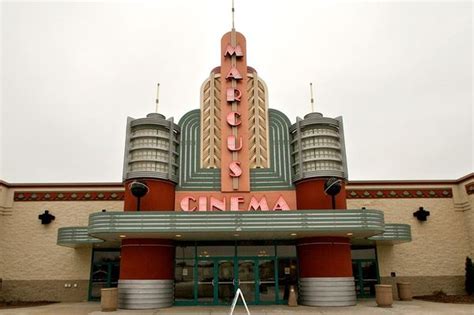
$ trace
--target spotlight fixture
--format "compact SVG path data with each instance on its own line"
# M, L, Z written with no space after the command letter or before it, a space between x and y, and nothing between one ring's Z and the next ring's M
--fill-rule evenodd
M334 177L330 177L332 178L327 179L324 186L324 192L332 197L332 208L335 209L335 196L340 193L342 186L341 181L342 183L342 180Z
M139 181L133 181L129 186L129 188L133 196L137 198L137 207L136 211L140 211L140 199L146 195L149 191L149 190L148 186L144 183Z

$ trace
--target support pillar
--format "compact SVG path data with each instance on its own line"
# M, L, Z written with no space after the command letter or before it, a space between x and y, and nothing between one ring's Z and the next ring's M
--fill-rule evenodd
M172 241L157 239L131 239L122 241L121 256L120 278L119 283L119 308L126 309L150 309L168 307L172 306L174 299L174 258L175 250Z
M342 237L313 237L298 240L297 250L299 265L299 287L300 302L302 305L315 306L350 306L356 304L356 297L354 281L352 270L350 242L348 238Z

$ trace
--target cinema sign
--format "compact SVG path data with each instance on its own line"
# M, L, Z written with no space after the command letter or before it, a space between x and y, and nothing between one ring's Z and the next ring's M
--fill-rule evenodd
M241 193L195 192L177 192L176 195L175 207L176 211L185 211L189 212L200 211L286 211L296 209L296 200L294 191L282 191L280 192Z

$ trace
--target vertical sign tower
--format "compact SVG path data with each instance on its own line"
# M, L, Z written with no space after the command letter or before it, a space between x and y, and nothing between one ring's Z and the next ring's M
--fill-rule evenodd
M221 75L221 127L222 135L221 150L222 154L221 163L221 192L250 192L249 149L248 141L249 135L248 114L249 110L247 92L247 77L246 44L245 38L242 34L237 32L232 27L232 31L225 34L221 40L221 65L220 69Z

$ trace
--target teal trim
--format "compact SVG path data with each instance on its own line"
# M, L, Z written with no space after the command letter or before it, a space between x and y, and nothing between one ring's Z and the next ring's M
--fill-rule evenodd
M398 243L409 242L412 240L411 233L411 229L410 225L406 224L385 224L384 229L384 233L382 234L376 235L368 238L369 240L376 241L376 243L381 245L386 244L394 244Z
M205 169L200 167L201 138L200 131L200 110L192 110L184 115L179 122L181 129L180 152L179 160L180 164L179 184L176 188L177 190L220 191L220 184L221 180L220 169Z
M290 143L289 129L291 124L286 115L279 111L274 109L268 109L269 119L269 139L270 161L270 168L264 169L250 169L250 183L252 191L277 190L286 190L293 189L291 174Z
M99 239L92 237L88 235L88 227L64 227L58 229L57 240L57 245L69 247L75 247L86 246L91 245L97 243L101 243L104 241Z
M221 169L206 169L200 167L201 155L200 110L193 110L184 115L179 122L181 129L180 152L180 169L179 184L176 188L177 190L204 191L220 191L221 177ZM270 168L262 169L250 169L250 182L251 190L255 191L276 190L284 190L295 189L292 184L290 163L290 138L289 133L290 121L282 112L273 109L269 109L269 139L270 161Z
M320 235L326 233L353 233L353 237L381 234L384 230L384 217L382 211L365 209L334 211L307 210L303 211L264 211L246 212L242 211L200 212L151 211L143 212L100 212L91 214L89 218L89 235L102 239L113 240L120 240L119 235L125 233L153 233L157 236L174 237L174 232L182 235L184 240L186 236L194 236L196 232L208 234L218 232L228 232L219 239L223 240L228 235L234 240L233 233L237 232L241 233L258 232L261 237L270 232L275 236L277 232L288 238L287 232L306 232L308 236L313 235Z

